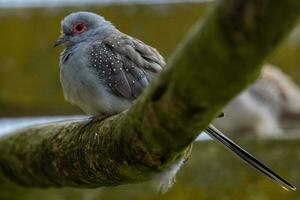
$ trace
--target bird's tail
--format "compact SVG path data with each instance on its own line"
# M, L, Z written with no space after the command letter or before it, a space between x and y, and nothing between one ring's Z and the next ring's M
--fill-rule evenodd
M289 183L271 170L249 153L242 148L240 147L227 137L220 131L216 128L214 126L210 125L205 131L209 136L223 144L225 146L236 155L242 159L247 163L266 176L286 190L291 190L295 191L297 189L293 185Z

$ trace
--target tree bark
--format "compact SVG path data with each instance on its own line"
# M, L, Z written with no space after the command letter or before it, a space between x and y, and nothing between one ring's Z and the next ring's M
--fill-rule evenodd
M166 68L144 93L130 110L102 121L79 120L35 126L22 130L0 140L0 167L4 174L14 181L25 186L54 187L66 186L81 187L89 187L112 186L149 180L153 174L161 171L183 156L188 156L190 146L200 131L204 130L213 118L218 115L224 105L257 77L263 60L276 46L294 25L300 11L300 0L273 1L269 0L222 0L213 4L204 20L197 23L185 41L181 44L167 64Z

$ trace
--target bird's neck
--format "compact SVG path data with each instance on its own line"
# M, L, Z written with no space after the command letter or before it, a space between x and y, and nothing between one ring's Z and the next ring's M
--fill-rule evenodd
M118 30L108 21L103 22L105 23L101 23L99 27L95 29L93 33L91 33L95 36L93 37L98 40L102 40L112 34L118 32Z

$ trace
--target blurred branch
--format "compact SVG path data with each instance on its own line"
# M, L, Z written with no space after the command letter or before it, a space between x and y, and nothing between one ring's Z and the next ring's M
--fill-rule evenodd
M275 1L265 0L222 0L213 5L203 23L198 22L191 33L174 54L168 63L167 68L129 111L120 114L101 122L81 120L49 124L27 128L0 140L0 166L3 171L10 179L23 185L44 187L53 186L97 187L102 186L111 186L148 180L152 177L153 173L161 171L182 156L187 156L189 147L200 131L206 128L209 123L220 111L225 104L256 78L263 60L274 48L292 27L295 23L300 9L300 2L296 0Z

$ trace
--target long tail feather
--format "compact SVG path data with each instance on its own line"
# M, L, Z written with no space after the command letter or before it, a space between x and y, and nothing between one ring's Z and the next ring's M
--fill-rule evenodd
M216 128L214 126L210 125L205 131L207 134L224 145L236 155L242 159L247 163L266 176L286 190L291 190L295 191L296 187L289 183L271 170L249 153L240 147L230 139L223 134Z

